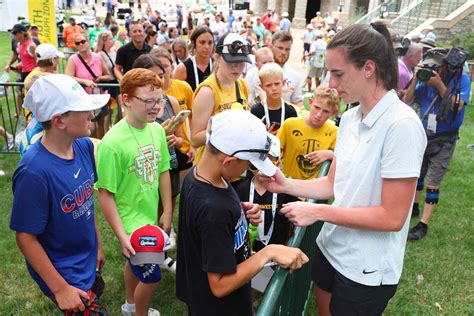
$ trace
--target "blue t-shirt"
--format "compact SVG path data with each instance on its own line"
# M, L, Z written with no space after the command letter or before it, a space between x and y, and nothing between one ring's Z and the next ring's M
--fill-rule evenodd
M74 158L69 160L63 159L49 152L40 141L32 145L24 155L13 175L13 190L14 198L10 226L12 230L36 235L39 241L55 268L68 284L85 291L91 288L95 280L95 271L98 248L98 244L95 227L93 186L97 178L92 143L88 138L76 139L73 144ZM30 274L45 294L49 296L53 294L45 283L27 261L27 267Z
M465 110L465 106L468 104L470 93L470 79L464 72L460 79L460 99L464 101L464 105L461 112L457 113L454 123L453 119L454 112L450 109L446 118L444 121L438 121L436 127L436 133L444 133L457 131L463 122ZM423 123L424 128L427 129L428 115L425 115L432 101L438 94L438 90L424 82L418 82L416 88L415 93L415 97L420 107L420 112L422 117L425 116ZM430 113L436 114L440 111L441 97L440 96L430 111ZM451 80L447 88L453 93L455 93L454 80Z

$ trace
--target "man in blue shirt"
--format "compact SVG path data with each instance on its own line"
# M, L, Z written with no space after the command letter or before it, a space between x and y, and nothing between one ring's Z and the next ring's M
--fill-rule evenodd
M99 301L100 293L96 286L96 269L100 269L105 262L95 218L93 189L94 183L97 179L92 141L86 137L90 135L89 128L94 111L108 103L109 95L89 95L74 79L65 75L51 74L42 76L36 81L27 93L24 105L33 113L37 121L42 123L45 133L41 139L32 145L22 158L13 176L13 204L10 224L10 228L15 231L18 246L25 257L29 273L45 295L49 297L65 314L83 315L93 311L100 315L106 315L106 311Z
M291 27L291 22L288 17L290 17L289 16L288 12L284 12L283 14L282 12L282 19L279 24L280 30L284 31L289 32Z
M462 65L455 70L449 70L448 65L445 59L448 53L448 49L431 49L424 55L423 65L435 65L436 70L432 71L431 77L426 81L419 81L414 77L408 88L404 100L409 104L414 101L413 106L420 116L428 138L428 142L424 156L411 217L419 215L419 203L424 185L426 182L426 196L421 220L408 232L408 240L418 240L423 238L427 233L429 221L438 203L440 193L439 188L443 177L447 170L455 149L459 129L463 122L465 110L465 106L468 102L470 93L470 79L462 70ZM447 112L443 114L443 107L446 103Z

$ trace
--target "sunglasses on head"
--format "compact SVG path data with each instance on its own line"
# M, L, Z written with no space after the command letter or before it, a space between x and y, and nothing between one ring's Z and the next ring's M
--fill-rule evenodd
M85 44L87 41L86 40L82 40L80 41L76 41L75 44L77 46Z
M259 153L259 160L264 161L265 161L268 156L269 151L270 151L271 144L271 140L268 136L265 145L265 149L252 149L238 150L231 154L230 156L234 156L238 153L244 152L255 153Z
M244 44L241 42L237 41L230 44L224 45L221 46L223 47L227 47L229 53L232 54L239 54L237 53L246 54L250 54L252 46L248 44Z

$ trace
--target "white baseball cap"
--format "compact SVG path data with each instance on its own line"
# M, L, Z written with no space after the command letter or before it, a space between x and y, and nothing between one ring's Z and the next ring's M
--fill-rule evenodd
M37 60L47 60L55 57L59 57L64 58L64 54L62 52L58 51L56 47L54 45L47 43L42 44L38 45L35 51L35 55Z
M265 175L272 176L276 173L276 167L267 156L271 148L272 143L275 136L267 132L265 125L255 116L248 111L241 109L230 109L222 112L210 118L206 136L206 143L209 143L224 154L235 157L242 160L248 160Z
M324 32L320 30L319 30L315 32L315 37L318 38L323 38L324 36Z
M70 76L59 74L52 74L39 77L29 90L26 96L23 106L32 112L38 122L42 122L49 121L55 115L62 114L71 111L91 111L96 110L106 105L110 98L110 94L87 94L80 84Z
M306 28L309 29L313 30L314 28L312 24L307 24Z
M283 12L281 16L284 17L289 17L289 13L287 12Z

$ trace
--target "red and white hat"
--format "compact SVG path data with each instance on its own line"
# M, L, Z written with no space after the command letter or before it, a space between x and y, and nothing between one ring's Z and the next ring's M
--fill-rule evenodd
M163 230L157 226L151 225L147 225L139 228L132 232L130 236L130 242L136 253L136 254L130 256L130 262L132 265L155 264L160 264L164 262L165 258L165 251L171 248L171 242L168 235Z

